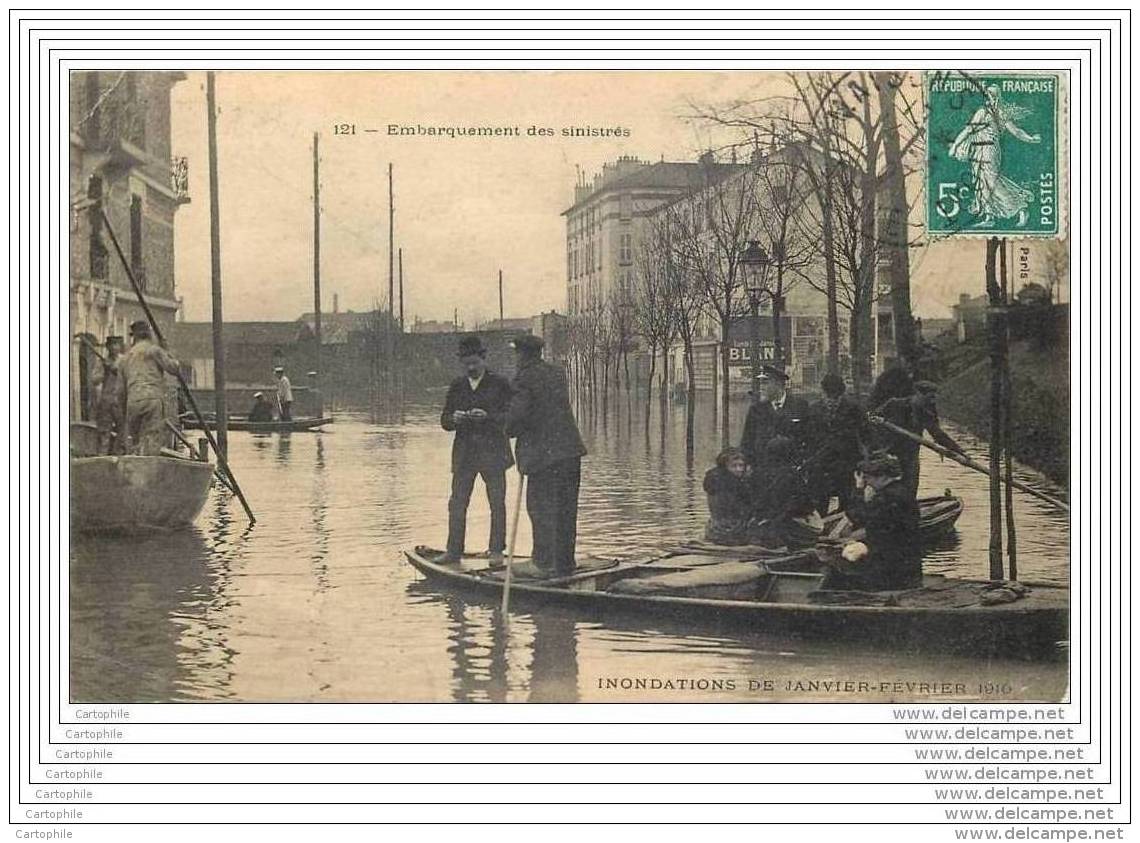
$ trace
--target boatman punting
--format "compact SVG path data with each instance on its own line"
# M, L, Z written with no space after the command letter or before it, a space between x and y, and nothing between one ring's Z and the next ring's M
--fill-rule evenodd
M291 408L293 401L293 395L290 381L285 372L284 366L277 366L274 370L279 419L281 421L292 421Z
M519 469L527 481L527 510L532 525L533 543L532 561L524 573L540 576L566 576L574 571L579 488L582 457L587 453L572 412L566 377L562 367L542 361L543 339L529 334L518 337L512 344L517 356L517 373L512 385L514 391L507 423L507 434L517 438L516 453Z
M512 391L510 381L486 368L486 350L478 336L464 337L459 343L458 356L464 373L451 383L441 415L441 427L455 433L452 452L452 487L448 505L449 523L447 551L435 561L450 564L458 563L464 553L467 512L476 477L482 476L491 512L491 522L487 556L490 568L503 567L503 553L506 546L506 471L514 462L506 432L507 415L510 407Z
M153 341L150 326L146 321L138 320L130 326L132 348L121 358L120 369L126 393L125 415L127 431L135 454L156 456L169 444L170 436L166 424L171 407L168 398L166 375L178 375L179 363L168 351Z

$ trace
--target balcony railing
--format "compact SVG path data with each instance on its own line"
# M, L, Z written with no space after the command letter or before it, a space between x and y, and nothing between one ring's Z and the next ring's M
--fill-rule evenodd
M188 196L188 160L186 156L177 156L172 158L171 163L171 188L175 195L180 199L186 199Z

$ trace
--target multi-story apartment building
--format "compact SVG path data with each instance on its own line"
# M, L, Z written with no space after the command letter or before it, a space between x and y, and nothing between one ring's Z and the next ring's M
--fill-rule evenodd
M649 230L654 212L662 206L690 193L705 184L721 180L740 170L742 165L717 163L708 155L698 162L665 162L649 163L633 157L624 156L605 165L592 181L581 180L575 187L574 204L563 212L566 222L567 276L567 311L572 316L607 297L614 289L628 289L632 281L636 257Z
M91 381L97 361L87 342L102 345L108 335L126 336L130 323L145 316L125 272L93 210L83 210L85 199L98 199L106 212L122 248L160 326L173 325L178 307L174 275L174 213L187 201L187 161L172 157L170 91L184 74L163 72L85 71L71 74L69 90L70 120L69 192L76 209L70 217L69 306L72 337L83 336L88 342L75 339L71 345L71 416L76 419L89 417L92 397Z

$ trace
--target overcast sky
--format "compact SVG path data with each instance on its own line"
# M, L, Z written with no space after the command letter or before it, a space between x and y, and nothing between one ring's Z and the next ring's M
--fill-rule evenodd
M781 91L785 82L780 74L688 72L368 72L219 73L217 79L219 171L225 318L231 321L293 319L312 308L312 134L320 131L323 309L330 312L337 293L341 310L370 308L387 290L387 165L394 164L397 246L404 248L405 316L450 320L455 307L464 323L497 317L497 270L504 269L507 316L525 316L565 305L565 228L561 213L571 202L577 166L591 179L604 162L626 154L649 160L693 160L701 149L727 140L685 121L689 101L718 102ZM176 282L190 321L209 319L209 207L204 73L192 73L172 90L172 153L189 156L191 201L176 216ZM917 263L913 294L919 315L945 316L960 291L981 292L981 279L962 269L983 264L978 244L954 244L955 261L931 252ZM386 130L391 125L520 127L522 138L390 137ZM562 138L563 126L625 127L629 138ZM530 126L554 129L555 137L527 136ZM334 135L337 123L355 124L355 135Z

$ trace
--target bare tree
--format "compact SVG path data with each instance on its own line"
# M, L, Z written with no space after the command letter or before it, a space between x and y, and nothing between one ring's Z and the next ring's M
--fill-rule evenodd
M645 423L648 430L653 393L653 382L656 375L658 352L662 353L667 368L668 362L668 350L675 332L672 310L669 303L668 263L669 259L667 243L663 243L656 230L652 229L644 240L636 257L634 281L631 297L631 314L634 329L646 345L649 357L649 366L645 410ZM664 385L661 393L664 399L665 391Z

